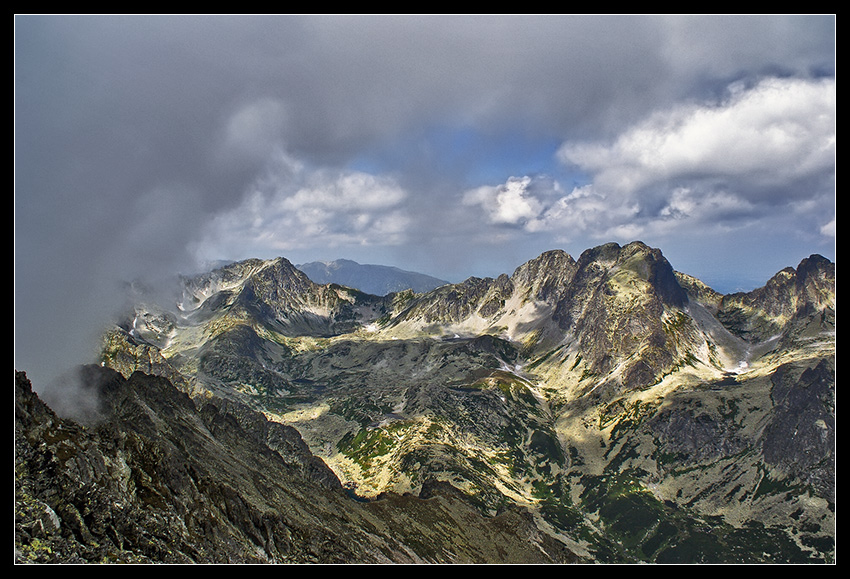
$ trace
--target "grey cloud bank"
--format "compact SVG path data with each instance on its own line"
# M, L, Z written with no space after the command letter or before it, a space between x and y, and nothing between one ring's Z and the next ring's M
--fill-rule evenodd
M296 263L344 257L367 263L384 263L453 280L505 272L545 250L560 247L574 254L600 242L641 240L661 248L674 266L724 290L756 287L777 271L816 251L835 259L835 17L825 16L630 17L543 16L533 17L16 16L15 26L15 365L35 375L49 375L48 358L63 367L91 355L99 329L121 305L119 283L141 277L155 279L197 267L197 261L283 255Z

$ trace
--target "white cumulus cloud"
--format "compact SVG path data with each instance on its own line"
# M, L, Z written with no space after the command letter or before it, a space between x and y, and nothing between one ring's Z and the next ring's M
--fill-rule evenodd
M271 250L279 253L316 246L335 247L358 245L396 245L404 241L410 218L405 206L408 194L393 178L354 171L307 170L304 166L285 159L277 164L281 171L271 171L254 185L253 190L237 208L217 216L209 225L197 246L201 257L220 255L266 254Z
M561 161L590 175L592 195L565 197L542 214L535 227L546 230L565 225L611 236L625 227L633 234L669 234L748 227L753 223L781 223L793 218L799 223L826 223L834 219L836 87L834 79L814 80L770 77L748 87L741 84L729 86L723 103L681 105L657 112L623 131L610 141L565 142L557 152ZM829 236L830 226L823 227L821 235Z
M772 78L764 80L750 89L737 86L730 87L728 99L720 104L681 106L652 115L642 122L625 130L612 142L565 143L558 152L562 161L592 174L597 187L618 195L630 195L654 185L675 180L686 181L723 179L736 184L739 191L757 192L832 170L835 157L835 79L813 80Z
M468 191L463 195L462 204L469 206L479 206L484 213L490 223L515 225L524 224L536 218L543 209L543 205L530 190L532 183L532 177L510 177L506 183L496 186L482 186Z
M547 205L538 218L528 223L527 230L534 232L554 232L559 240L567 240L582 236L589 236L601 238L611 237L619 239L624 235L628 237L638 237L642 231L634 222L641 208L636 202L613 202L606 195L602 194L591 184L574 188L569 194L560 196ZM623 229L628 226L628 233Z
M821 227L820 232L824 236L835 238L836 234L835 226L835 219L833 219Z
M559 241L585 239L626 241L643 237L688 235L696 231L725 231L751 227L753 223L787 223L787 219L816 224L822 235L829 237L832 225L820 226L834 219L835 121L835 79L813 80L771 77L749 86L738 84L728 86L723 102L682 104L657 111L607 141L564 142L556 154L565 165L579 169L590 181L569 190L549 177L515 176L498 185L487 185L467 190L461 197L463 208L479 211L478 223L532 233L553 235Z

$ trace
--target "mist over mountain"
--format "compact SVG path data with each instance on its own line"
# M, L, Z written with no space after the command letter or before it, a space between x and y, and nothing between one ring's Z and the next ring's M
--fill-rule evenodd
M245 260L182 279L182 295L172 304L141 296L103 337L99 367L84 367L77 380L90 403L83 414L57 416L34 397L24 375L19 375L16 414L16 548L20 561L363 562L830 563L835 558L835 263L816 254L778 272L762 287L747 293L722 294L673 266L658 248L635 242L602 244L574 257L561 250L547 251L495 279L474 277L421 292L410 289L383 294L344 284L317 282L285 258Z
M360 264L354 261L345 259L339 259L332 261L319 261L302 264L295 266L305 273L315 282L321 284L334 283L355 288L370 294L381 296L391 293L411 289L417 293L424 293L450 282L423 274L389 266L366 264Z

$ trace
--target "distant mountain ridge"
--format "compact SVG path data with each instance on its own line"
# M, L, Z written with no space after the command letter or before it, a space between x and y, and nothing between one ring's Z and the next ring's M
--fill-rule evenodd
M298 269L302 271L313 281L320 284L334 283L358 289L367 293L380 296L409 289L417 293L424 293L450 282L424 274L384 265L362 264L346 259L339 259L332 261L318 261L297 265Z

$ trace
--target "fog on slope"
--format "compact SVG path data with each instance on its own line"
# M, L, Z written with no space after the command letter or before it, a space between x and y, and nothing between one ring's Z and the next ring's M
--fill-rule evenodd
M16 254L15 288L14 369L27 373L35 391L63 406L75 404L85 408L87 404L70 375L77 365L98 362L103 333L127 314L140 299L139 288L144 287L145 299L165 306L176 303L175 292L179 272L188 262L184 256L163 254L164 258L158 261L113 239L105 241L105 247L86 249L81 245L72 260L58 250L35 266L31 263L22 263L29 258Z

